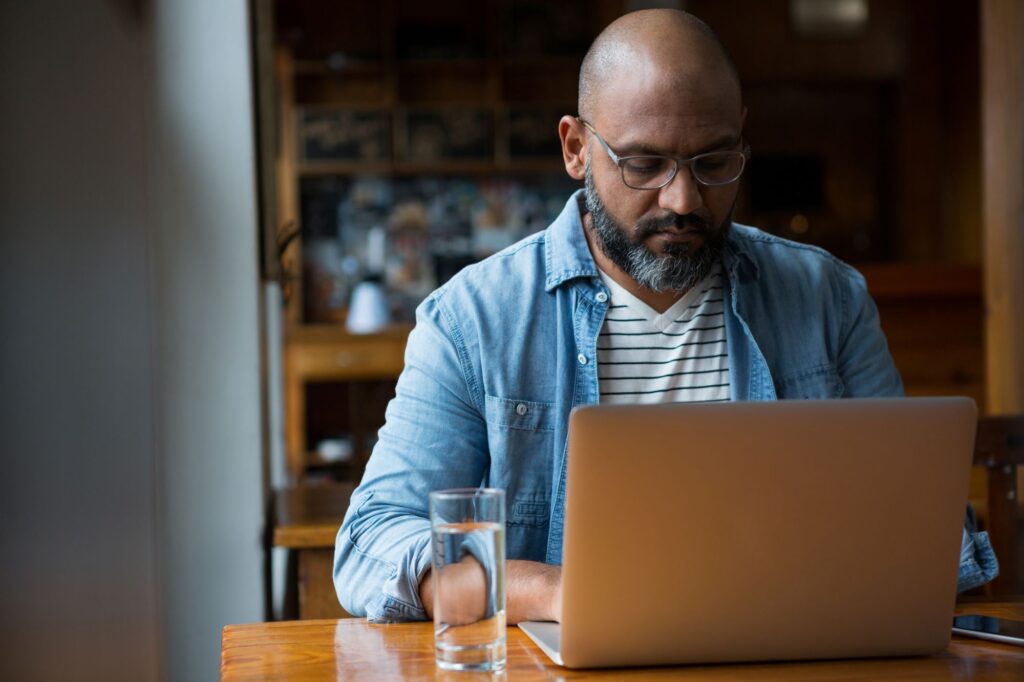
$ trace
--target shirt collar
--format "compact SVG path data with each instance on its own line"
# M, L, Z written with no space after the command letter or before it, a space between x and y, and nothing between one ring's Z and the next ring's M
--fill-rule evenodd
M599 272L588 246L584 231L581 208L583 200L583 189L573 193L560 214L548 228L545 244L545 265L546 271L545 290L549 292L569 280L581 277L599 277ZM758 266L748 252L739 230L732 228L727 236L723 256L723 266L732 278L738 275L757 279L759 275Z
M723 265L731 279L737 278L757 280L759 276L759 268L755 260L749 253L747 247L747 240L743 239L743 229L749 229L734 222L726 237L726 242L723 252Z
M598 270L588 246L582 222L581 205L584 190L580 189L572 194L561 213L549 227L545 241L545 265L546 271L545 288L548 292L569 280L581 277L599 277Z

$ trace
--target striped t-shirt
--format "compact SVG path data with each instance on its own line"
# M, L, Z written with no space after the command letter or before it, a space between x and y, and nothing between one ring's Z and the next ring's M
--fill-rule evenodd
M729 370L723 311L723 284L721 266L717 264L712 272L663 313L659 313L631 294L602 272L601 276L609 290L610 303L597 344L600 402L608 404L676 402L724 402L729 400Z

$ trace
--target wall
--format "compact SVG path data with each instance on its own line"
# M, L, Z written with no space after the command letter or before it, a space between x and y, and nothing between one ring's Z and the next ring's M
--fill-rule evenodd
M0 4L0 259L0 457L0 518L4 519L0 568L0 679L155 679L157 667L156 569L154 564L153 389L149 343L146 241L144 82L145 38L133 18L99 2L67 3L56 12L52 2Z
M261 491L256 228L247 13L244 2L83 0L0 3L0 505L4 526L0 572L0 679L193 680L217 679L221 626L261 618Z
M810 234L782 234L789 237L821 244L856 262L879 260L979 264L981 260L981 206L978 6L976 2L936 2L932 0L870 1L868 23L862 35L849 38L800 38L789 24L788 0L688 0L686 7L712 25L734 56L749 96L748 136L755 158L782 153L788 144L796 153L806 153L808 147L822 149L835 192L848 203L824 216L835 235L831 241L816 234L812 217ZM864 230L874 243L887 239L887 257L848 251L852 235L845 233L860 207ZM740 215L761 225L763 216ZM867 183L872 177L878 180L877 188ZM804 99L786 95L790 89ZM844 148L855 144L855 153ZM786 133L795 129L799 137Z
M213 678L219 658L220 628L227 623L261 620L263 613L260 539L262 484L259 393L258 272L255 160L247 3L243 1L169 0L152 6L152 124L149 194L154 319L152 328L155 363L158 548L166 670L171 680Z

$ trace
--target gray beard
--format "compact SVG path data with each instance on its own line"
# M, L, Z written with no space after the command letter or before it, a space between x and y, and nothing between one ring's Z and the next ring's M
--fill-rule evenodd
M688 244L670 244L662 255L656 254L643 245L642 238L634 242L627 234L627 230L611 217L599 197L592 176L589 157L585 167L585 200L598 245L604 255L642 287L657 292L673 291L685 292L704 279L721 259L726 233L731 222L731 213L723 224L716 228L693 216L676 216L674 221L679 224L688 223L705 229L704 244L691 254ZM637 231L651 233L652 225Z

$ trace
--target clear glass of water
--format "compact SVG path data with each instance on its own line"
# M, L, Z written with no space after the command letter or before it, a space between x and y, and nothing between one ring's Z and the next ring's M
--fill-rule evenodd
M501 489L470 488L430 492L429 499L432 540L433 608L436 661L438 667L446 670L495 671L504 669L506 662L505 535L505 493Z

